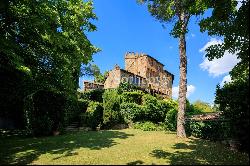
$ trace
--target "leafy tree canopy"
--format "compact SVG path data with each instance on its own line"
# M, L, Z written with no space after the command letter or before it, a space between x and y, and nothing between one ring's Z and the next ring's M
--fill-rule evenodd
M24 72L30 75L33 80L32 87L40 88L47 87L54 88L61 91L71 91L77 89L78 85L78 78L80 74L80 65L83 63L87 63L92 58L92 54L98 51L98 49L92 45L86 36L85 32L95 31L96 27L91 22L92 19L96 19L96 15L92 12L93 8L91 0L87 2L80 0L66 0L44 1L46 0L36 1L23 0L21 1L15 0L11 1L5 0L0 3L0 41L1 67L7 70L14 69Z
M241 61L236 65L230 73L233 79L241 79L243 80L248 79L249 71L249 55L248 51L249 45L249 19L248 15L249 9L249 0L245 0L241 1L241 5L239 9L236 9L236 6L239 1L233 0L225 0L221 1L217 1L210 3L210 7L213 7L212 16L204 19L200 22L201 32L207 31L209 35L223 36L224 40L223 43L213 45L207 48L206 53L207 51L206 57L207 56L209 60L213 60L215 58L220 58L224 55L225 51L229 51L229 53L236 54Z

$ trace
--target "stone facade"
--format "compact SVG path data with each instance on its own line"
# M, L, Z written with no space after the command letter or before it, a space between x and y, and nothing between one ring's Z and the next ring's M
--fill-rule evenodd
M163 69L165 66L154 58L146 54L142 53L135 53L129 52L125 54L125 70L121 68L117 65L109 72L104 84L101 84L92 82L84 81L84 91L95 89L110 89L117 88L121 82L129 82L151 93L156 93L161 95L166 98L172 98L172 86L174 78L174 75L167 71Z
M174 78L174 75L167 71L162 68L165 66L154 58L146 54L142 53L140 53L142 54L129 52L125 54L125 70L121 69L118 65L115 66L113 70L110 71L106 80L104 84L104 88L106 89L113 88L117 88L122 81L126 81L141 87L141 88L151 92L160 94L167 98L171 98L172 96L172 86Z
M99 83L92 82L86 81L84 81L84 91L92 90L97 89L104 89L104 85Z

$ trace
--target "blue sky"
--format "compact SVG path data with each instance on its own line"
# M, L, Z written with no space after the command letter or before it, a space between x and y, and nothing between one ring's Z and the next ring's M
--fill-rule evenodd
M161 23L151 16L147 9L146 5L138 5L135 0L94 0L94 11L99 19L94 22L97 27L97 31L86 34L94 46L100 47L102 51L94 55L93 58L94 63L98 65L101 71L110 70L117 64L124 69L124 56L127 51L137 52L143 52L152 56L165 65L165 69L175 75L174 85L174 94L177 91L179 82L179 67L178 40L169 35L171 28L170 23L164 29ZM187 44L188 72L187 76L188 82L188 99L192 102L197 100L201 100L209 103L213 103L216 85L221 83L224 80L230 80L228 73L237 61L234 56L229 54L223 59L219 61L209 62L204 58L204 53L203 49L212 44L222 42L219 38L207 36L207 33L200 33L199 27L197 23L198 19L193 17L189 24L189 32L187 35ZM79 81L80 88L82 88L82 80L91 78L80 78Z

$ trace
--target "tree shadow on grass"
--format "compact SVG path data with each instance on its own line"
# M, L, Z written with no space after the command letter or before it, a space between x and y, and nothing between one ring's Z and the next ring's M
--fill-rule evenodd
M127 165L142 165L144 162L140 160L138 160L131 162L127 163Z
M0 146L0 164L28 164L35 160L42 154L48 153L53 154L61 154L61 156L53 159L55 160L62 157L69 156L77 155L78 153L74 151L80 148L87 148L91 150L99 150L103 148L108 148L117 144L118 144L114 139L126 139L134 134L128 134L124 132L120 131L116 131L112 130L113 131L100 131L78 132L74 132L54 137L30 138L19 138L13 137L15 138L8 137L4 139L2 136Z
M247 155L246 154L244 155L238 152L235 152L228 149L228 148L221 144L204 140L198 139L190 139L190 141L186 143L178 143L173 145L172 149L174 149L174 152L170 152L159 149L156 149L151 152L150 155L159 159L166 159L168 163L170 161L171 166L172 165L199 165L203 164L218 165L248 165L249 163L249 159Z

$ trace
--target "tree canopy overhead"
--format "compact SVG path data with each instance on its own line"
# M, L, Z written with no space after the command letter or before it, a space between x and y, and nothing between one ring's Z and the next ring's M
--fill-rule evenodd
M86 63L92 59L92 54L99 50L92 45L85 34L88 31L93 31L97 29L91 22L91 20L96 19L96 15L92 12L93 8L91 0L87 2L80 0L63 0L47 1L43 0L39 1L31 1L27 0L19 1L18 0L10 1L6 0L1 2L0 14L1 18L0 23L0 42L2 43L0 47L1 59L9 64L1 63L1 67L6 68L14 68L26 72L41 86L51 86L59 90L74 89L78 86L78 78L80 74L80 67L81 63Z
M249 71L249 18L247 13L249 13L249 0L235 1L237 0L225 0L216 2L208 4L212 8L213 8L211 17L209 17L204 19L200 22L201 32L207 31L209 35L214 35L223 37L223 42L219 44L213 45L207 48L206 52L206 56L210 61L216 58L220 58L224 55L225 51L236 55L240 60L240 61L233 69L230 73L233 79L241 79L243 80L248 79ZM236 8L237 4L239 5L239 9ZM241 3L241 6L238 4Z
M81 64L86 64L92 59L92 55L99 50L89 40L86 35L86 32L91 32L96 30L96 26L91 22L97 18L93 11L93 5L92 1L73 0L38 0L34 1L26 0L2 0L0 3L0 81L0 101L1 109L0 116L19 120L24 116L23 111L23 106L24 98L41 90L47 90L63 94L68 97L76 98L76 94L79 82L80 70Z

